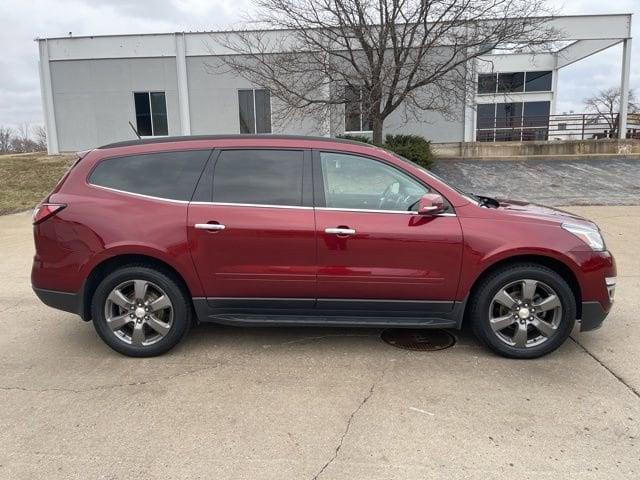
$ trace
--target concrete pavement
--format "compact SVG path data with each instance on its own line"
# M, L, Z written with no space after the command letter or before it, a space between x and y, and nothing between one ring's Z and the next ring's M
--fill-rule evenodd
M455 347L434 353L407 352L381 342L378 329L234 328L208 325L195 328L183 343L166 356L149 359L132 359L118 355L100 342L91 325L40 304L29 288L29 269L33 251L29 214L0 217L0 479L129 479L133 478L246 479L528 479L635 479L640 477L640 332L638 327L640 260L637 250L640 233L640 207L584 207L572 209L599 222L619 265L618 303L601 331L579 334L552 355L531 362L502 359L479 346L470 333L462 332Z

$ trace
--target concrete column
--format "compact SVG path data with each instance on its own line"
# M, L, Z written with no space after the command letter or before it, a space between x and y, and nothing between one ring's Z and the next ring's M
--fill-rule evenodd
M552 71L552 100L550 106L550 115L556 115L557 113L558 84L559 69L555 68Z
M623 56L621 78L621 93L619 119L619 138L623 140L626 136L627 124L628 102L630 78L630 67L632 42L631 38L628 38L623 41Z
M476 90L471 92L468 90L475 87L475 82L477 73L476 64L476 60L468 61L465 68L467 69L466 75L468 76L465 88L463 115L463 142L471 142L475 141L475 114L476 110L475 106Z
M55 117L51 79L50 60L47 40L38 40L39 54L39 72L41 92L41 97L45 126L47 137L47 152L51 155L59 153L59 149L57 129Z
M175 40L178 96L181 125L181 131L182 135L191 135L190 114L188 86L186 63L186 50L184 33L174 33Z

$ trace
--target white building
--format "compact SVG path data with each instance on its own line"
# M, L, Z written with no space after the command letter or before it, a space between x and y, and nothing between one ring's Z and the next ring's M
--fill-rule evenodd
M50 153L87 149L110 142L135 138L130 123L144 136L243 133L273 133L315 135L331 135L366 130L361 118L342 114L322 121L278 122L270 115L278 103L267 91L229 73L211 73L220 62L219 56L231 54L215 41L221 33L211 32L45 38L36 40L39 46L41 91ZM385 121L385 133L414 133L436 142L489 141L545 139L550 116L556 111L558 69L620 43L624 44L620 84L624 95L628 94L631 51L631 14L554 17L548 21L563 34L562 46L552 53L487 55L475 65L468 65L478 74L478 90L473 101L460 105L459 120L449 120L434 112L425 111L423 118L407 122L400 109ZM620 112L620 124L626 125L626 108Z

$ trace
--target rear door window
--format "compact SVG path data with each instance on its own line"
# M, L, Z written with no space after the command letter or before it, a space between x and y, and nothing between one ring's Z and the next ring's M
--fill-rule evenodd
M194 151L166 152L112 158L100 161L89 177L89 183L99 186L149 196L176 200L189 201L211 151L207 150L198 150Z
M303 187L304 151L298 150L246 149L248 150L222 150L215 166L213 180L213 201L223 203L289 206L303 206Z

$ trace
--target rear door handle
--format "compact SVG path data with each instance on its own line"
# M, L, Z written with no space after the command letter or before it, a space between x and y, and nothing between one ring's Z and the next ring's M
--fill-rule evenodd
M356 230L354 229L341 227L337 227L335 228L327 228L325 229L325 233L329 234L342 235L352 235L356 234Z
M225 230L226 226L222 224L212 223L198 223L194 225L196 229L217 231L221 230Z

